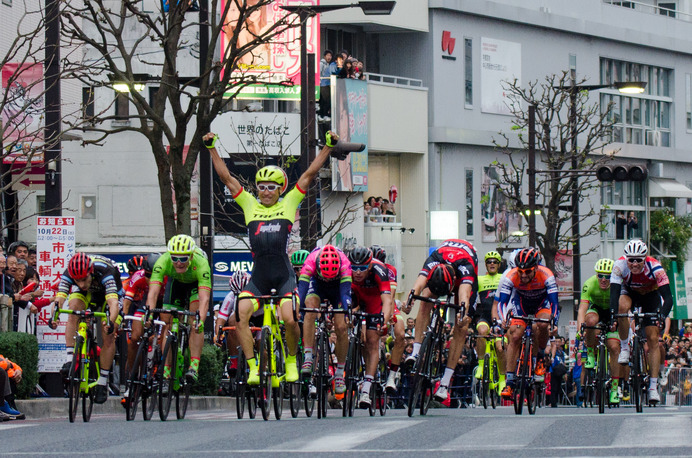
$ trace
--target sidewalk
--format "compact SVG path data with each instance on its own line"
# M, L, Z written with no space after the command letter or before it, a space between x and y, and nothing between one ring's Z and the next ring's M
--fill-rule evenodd
M16 400L16 405L18 410L26 415L26 420L31 420L49 418L63 418L67 419L68 402L68 398L38 398L26 400ZM193 411L218 410L231 410L235 411L235 398L226 396L191 396L189 401L188 410ZM120 396L110 396L108 400L102 405L94 404L93 414L112 414L125 416L125 410L120 403ZM78 412L81 419L81 404ZM174 411L175 407L173 404L172 408ZM138 409L141 410L141 403Z

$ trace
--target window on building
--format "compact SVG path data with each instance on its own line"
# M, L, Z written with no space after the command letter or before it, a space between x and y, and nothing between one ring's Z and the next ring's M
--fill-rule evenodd
M652 146L671 146L672 142L671 122L672 100L670 96L670 89L672 82L672 71L669 69L610 59L601 59L601 84L609 84L628 81L637 81L648 82L644 94L624 96L615 90L601 90L601 107L605 110L610 104L611 108L609 120L614 123L610 140L616 142L647 145Z
M86 120L90 120L94 117L95 113L94 102L94 87L83 87L82 90L82 118Z
M37 215L45 215L45 195L40 195L36 196L36 209Z
M465 105L469 107L473 105L473 77L472 54L472 39L468 38L464 38L464 54L465 76Z
M473 236L473 217L474 213L473 202L473 169L466 169L465 174L466 182L465 180L466 190L466 233L468 237Z
M613 5L634 9L635 7L635 3L630 1L624 1L613 0L609 1L605 1Z
M127 120L129 117L129 102L127 93L120 92L116 92L115 101L115 115L117 119L122 120Z
M677 7L676 2L666 1L658 1L657 4L659 14L671 17L676 17L676 13Z
M159 86L149 86L148 89L149 100L149 104L152 108L156 108L155 106L155 102L156 96L159 90Z
M685 100L686 106L686 126L687 130L692 130L692 74L686 74L686 82L685 86L686 92Z
M646 212L644 192L644 182L612 182L603 183L601 189L602 221L604 225L603 238L607 240L628 239L636 237L644 238Z

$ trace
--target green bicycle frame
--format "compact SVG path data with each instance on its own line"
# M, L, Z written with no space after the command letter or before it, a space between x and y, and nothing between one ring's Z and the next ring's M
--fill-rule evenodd
M89 383L88 379L89 365L91 362L88 350L89 332L89 325L86 320L89 318L79 314L79 320L77 334L81 339L81 344L80 348L75 350L81 353L83 363L80 368L80 391L88 394L90 390L96 386L97 382ZM101 318L101 321L108 319L108 314L104 312L92 312L91 316L97 318ZM57 309L58 315L63 313L72 314L82 313L85 311L75 311L68 309ZM96 366L96 372L100 374L100 366L98 357L94 351L94 363Z

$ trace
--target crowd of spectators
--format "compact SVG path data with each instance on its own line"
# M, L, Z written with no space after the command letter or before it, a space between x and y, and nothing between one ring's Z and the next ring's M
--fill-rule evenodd
M18 241L11 244L5 254L4 249L0 246L0 292L0 332L17 331L19 327L19 309L27 310L30 314L36 314L43 307L49 303L41 298L45 292L39 288L40 281L36 266L36 250L23 241Z
M394 222L395 213L394 206L389 200L378 196L379 197L370 196L364 203L364 214L366 222Z
M318 113L318 120L322 122L329 122L331 119L331 76L335 76L339 78L364 79L364 66L362 62L350 55L348 51L343 50L335 55L333 51L328 49L324 51L320 64L320 101Z

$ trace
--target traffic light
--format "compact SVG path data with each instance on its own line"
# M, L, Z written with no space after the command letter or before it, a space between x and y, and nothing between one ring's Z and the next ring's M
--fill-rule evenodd
M599 181L635 181L640 182L645 180L649 174L646 166L640 165L634 165L622 164L620 165L614 165L602 166L598 168L596 175Z

